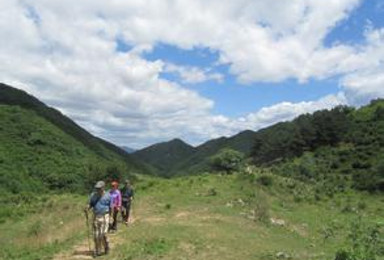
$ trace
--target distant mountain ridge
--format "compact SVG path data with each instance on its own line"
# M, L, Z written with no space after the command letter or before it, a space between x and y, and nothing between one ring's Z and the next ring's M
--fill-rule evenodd
M222 137L208 141L201 145L194 147L179 139L175 139L169 142L159 143L135 152L134 155L141 160L153 166L158 170L158 174L164 176L170 176L191 174L203 171L209 170L209 158L222 149L227 148L233 149L243 153L249 157L253 144L253 139L255 138L256 132L249 130L247 130L231 137Z
M170 169L178 162L193 155L197 150L192 146L179 139L173 139L173 140L156 144L150 146L135 152L133 154L136 158L149 164L157 171L158 175L165 176L170 176Z
M130 154L135 152L137 150L126 146L121 146L121 148L125 151Z

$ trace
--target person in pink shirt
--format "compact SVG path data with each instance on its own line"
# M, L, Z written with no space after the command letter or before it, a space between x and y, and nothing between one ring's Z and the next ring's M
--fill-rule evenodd
M111 220L109 231L110 229L110 232L116 232L117 230L117 215L121 208L122 198L121 199L121 194L118 188L118 182L114 181L111 183L112 188L109 192L111 200L110 207L110 212L111 216L110 220Z

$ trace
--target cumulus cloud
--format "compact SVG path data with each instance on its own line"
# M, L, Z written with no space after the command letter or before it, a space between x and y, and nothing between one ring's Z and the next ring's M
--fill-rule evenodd
M170 63L166 63L165 65L164 72L172 73L176 73L181 79L182 83L200 83L208 81L213 80L213 81L222 82L224 78L224 75L220 73L215 72L211 72L210 68L205 69L201 69L197 67L189 66L183 66L177 65Z
M351 11L359 5L360 0L344 0L322 1L314 0L276 1L228 0L163 0L121 1L85 0L81 1L29 0L2 0L0 4L0 80L26 90L61 110L93 133L116 143L136 147L141 147L161 140L181 137L195 144L220 135L230 135L247 128L255 130L281 120L288 120L302 113L346 103L359 103L368 98L384 95L381 89L383 82L383 28L368 28L365 35L367 41L360 46L336 45L326 48L322 42L330 30L349 15ZM208 48L217 52L219 56L218 64L227 64L231 73L242 83L263 82L277 82L293 78L303 82L312 78L321 79L333 76L341 76L341 90L346 93L326 97L317 101L293 103L284 102L235 119L212 114L213 101L183 87L183 83L197 83L211 80L221 82L225 77L211 69L171 64L160 61L147 61L142 54L151 52L158 43L166 43L182 49ZM162 72L177 73L181 79L178 83L160 78ZM133 47L126 53L118 52L116 38Z
M267 107L262 108L258 111L236 119L230 119L222 116L213 118L212 119L220 129L225 130L220 134L226 135L246 129L260 129L271 125L277 122L289 121L302 114L308 113L312 113L318 110L329 109L339 105L345 105L349 103L343 93L339 93L335 95L329 95L318 100L294 103L290 102L283 102Z

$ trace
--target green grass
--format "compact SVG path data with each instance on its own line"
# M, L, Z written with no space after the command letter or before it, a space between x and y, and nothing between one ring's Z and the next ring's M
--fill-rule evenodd
M214 175L203 175L170 179L164 179L140 175L135 186L136 196L133 204L132 213L134 221L128 228L120 224L118 233L110 236L112 246L111 255L99 259L133 260L148 259L188 259L192 260L205 259L278 259L278 255L289 256L293 259L333 260L337 251L350 246L346 238L352 232L351 225L358 222L361 227L368 225L383 224L383 217L384 196L351 191L336 194L331 198L323 195L321 200L313 199L312 186L294 180L259 172L253 168L254 174ZM65 252L70 256L74 250L71 246L85 241L84 221L81 210L86 197L70 195L59 195L49 199L40 199L36 211L20 219L8 220L0 226L2 232L0 254L1 259L50 259L56 254ZM259 177L267 174L273 181L267 185L258 182ZM304 190L301 200L297 200L292 188ZM281 225L271 223L271 217L276 221L283 221ZM60 221L65 220L69 221L60 227ZM383 239L383 225L379 238ZM384 260L383 253L376 260Z
M0 238L0 259L37 260L46 259L50 259L58 252L62 250L68 250L73 244L77 243L84 238L86 230L84 217L81 212L86 202L86 198L81 196L65 194L60 195L42 196L34 196L32 201L27 204L16 204L12 202L3 202L0 211L1 214L5 210L9 211L12 208L10 216L0 224L1 235Z
M136 220L130 228L119 233L118 245L109 259L276 259L276 254L283 253L289 255L295 259L333 259L337 250L344 247L351 223L361 215L366 223L376 223L383 219L377 211L384 206L383 197L353 193L349 195L341 195L337 204L334 199L317 202L295 202L294 196L286 192L281 194L283 188L276 186L264 187L237 176L196 176L168 180L156 179L146 179L139 184L133 213ZM266 221L255 220L252 212L260 201L266 205L265 209L269 217L285 221L283 226L274 225ZM342 209L350 202L357 207L362 200L366 205L363 212L346 212Z

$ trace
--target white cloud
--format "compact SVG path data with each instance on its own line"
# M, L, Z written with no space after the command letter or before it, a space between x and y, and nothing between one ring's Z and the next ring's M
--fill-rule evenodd
M323 41L329 31L344 19L359 4L360 0L338 0L326 1L312 0L276 1L228 0L164 0L120 1L86 0L80 1L34 0L2 0L0 6L0 81L22 88L60 109L92 132L117 143L137 147L178 136L195 143L214 137L233 134L246 128L257 129L281 120L288 120L302 113L347 102L355 104L372 97L384 95L382 89L384 69L382 65L384 57L383 29L369 27L366 32L366 43L358 46L352 46L340 44L325 48ZM186 49L203 47L217 52L220 58L219 62L228 64L231 72L243 83L260 82L277 82L292 78L304 82L312 78L321 79L337 75L342 78L340 85L345 94L327 97L318 101L293 103L284 102L237 119L231 119L222 115L212 115L213 101L201 96L196 92L183 88L182 83L197 83L209 80L222 81L224 76L209 69L147 61L141 55L152 50L159 42ZM181 80L180 84L161 79L160 74L164 71L179 73ZM128 53L116 53L116 38L120 38L133 47Z
M213 80L213 81L222 82L224 78L224 75L220 73L215 72L211 72L210 68L205 69L201 69L197 67L189 66L183 66L177 65L170 63L166 63L164 68L164 72L175 73L180 77L182 82L187 84L190 83L200 83L208 81Z
M361 105L365 104L370 100L374 99L378 97L384 97L384 67L380 70L376 71L371 71L359 73L352 74L344 78L342 82L347 96L352 103L357 105Z
M260 129L282 121L289 121L302 114L308 113L312 113L318 110L329 109L339 105L346 105L348 102L343 93L339 93L335 95L330 95L315 101L300 102L296 103L288 102L283 102L267 107L262 108L258 111L236 119L231 119L221 116L212 118L213 124L216 128L221 129L221 135L226 135L228 136L245 129Z

